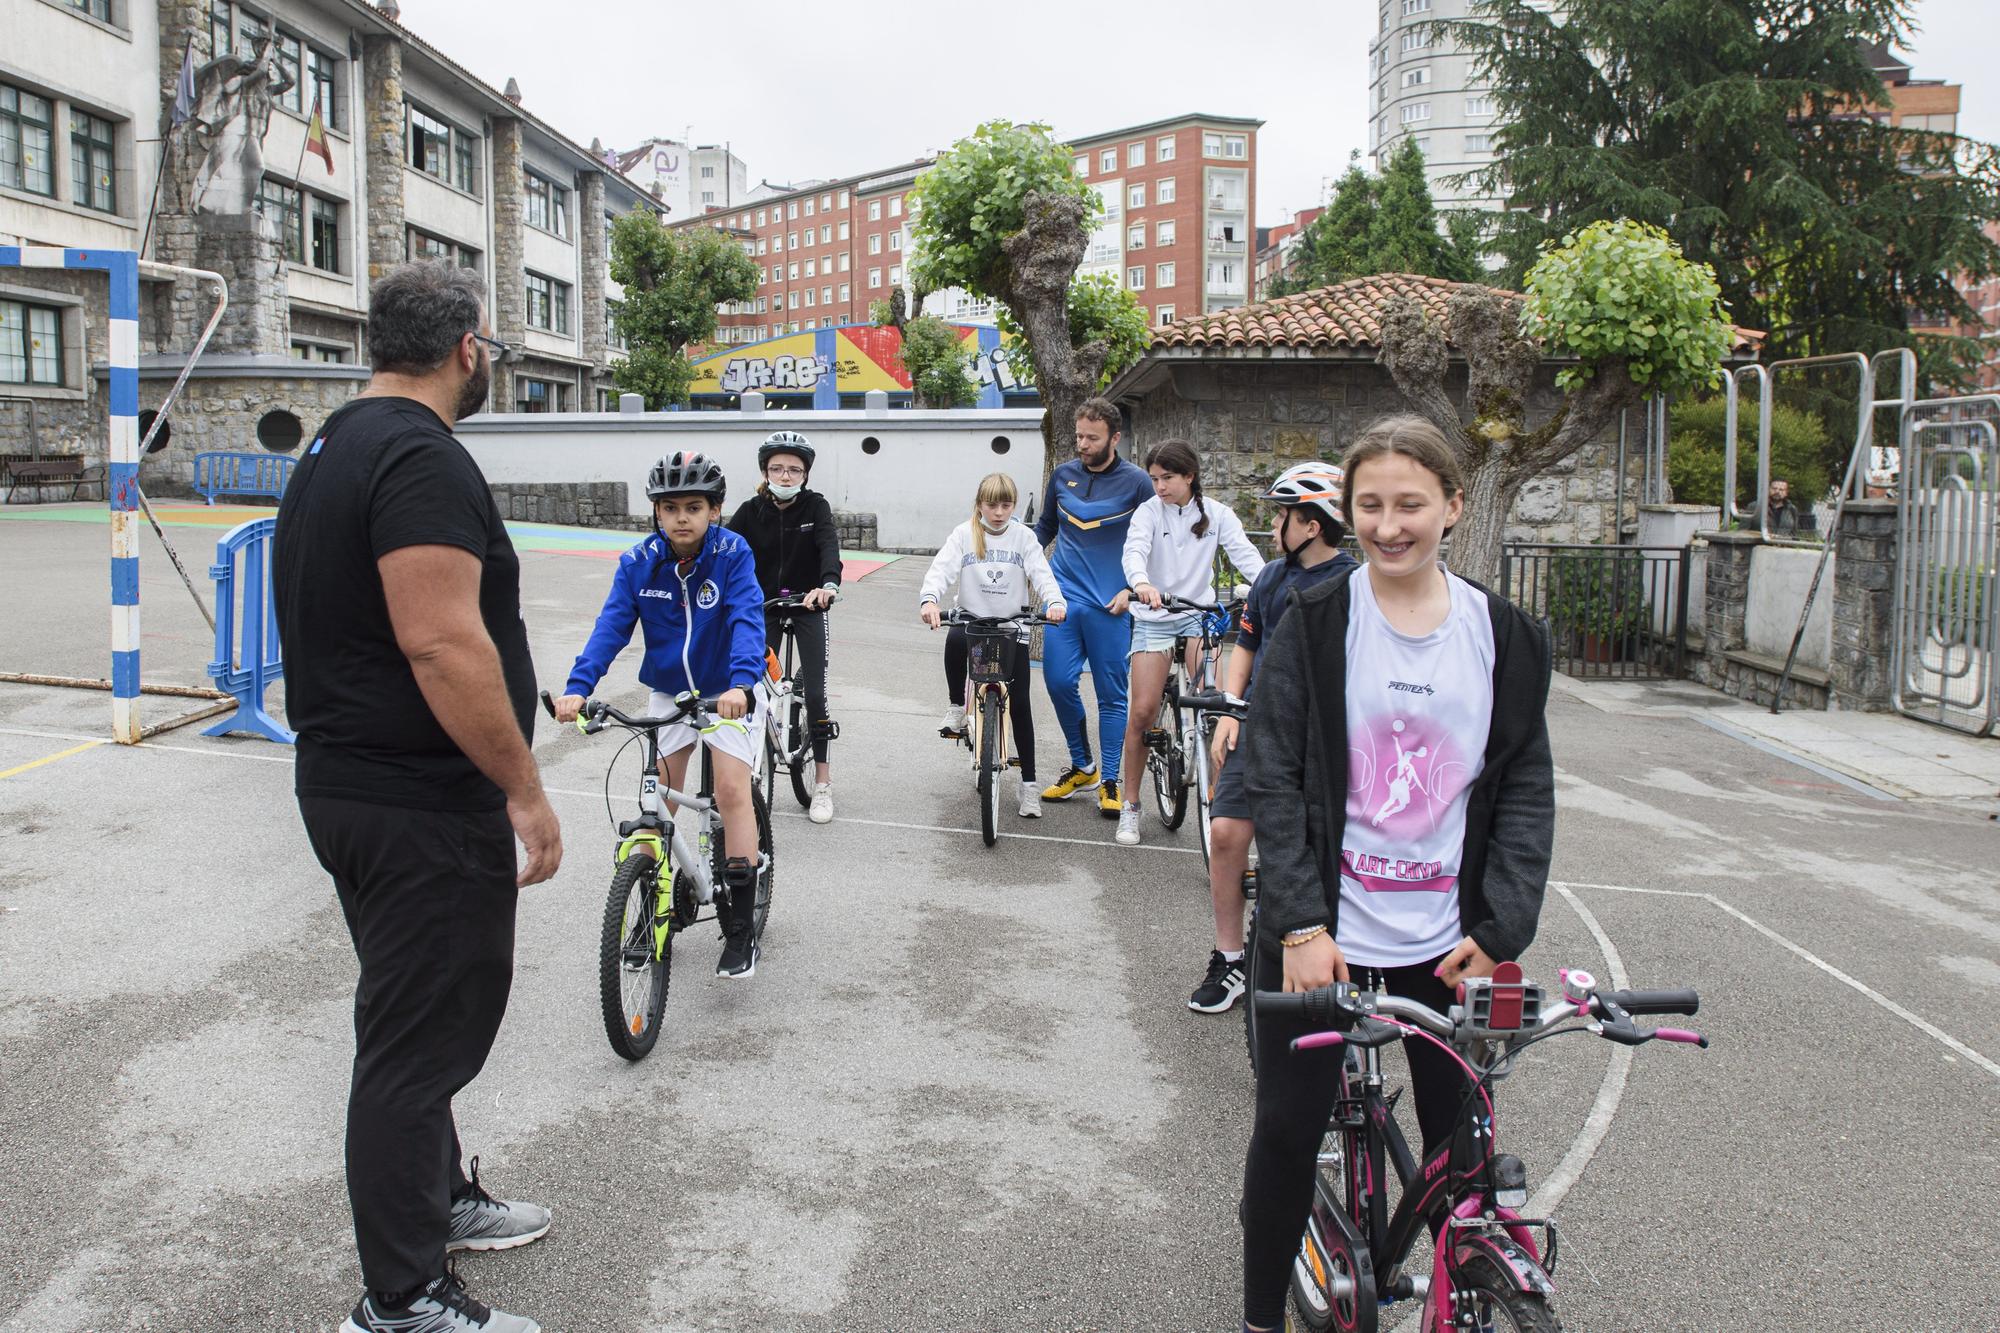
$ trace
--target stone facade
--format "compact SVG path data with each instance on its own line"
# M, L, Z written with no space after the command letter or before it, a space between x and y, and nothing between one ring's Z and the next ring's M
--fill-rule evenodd
M1847 503L1836 535L1831 686L1841 707L1865 711L1887 711L1891 706L1891 655L1889 651L1895 631L1893 601L1899 550L1899 527L1895 501L1864 500Z
M1751 651L1747 626L1753 554L1762 543L1762 535L1745 530L1702 533L1707 549L1704 596L1706 610L1701 652L1689 656L1689 673L1695 680L1731 696L1762 705L1772 703L1785 662ZM1834 689L1828 673L1795 663L1782 703L1787 708L1827 709ZM1837 560L1831 587L1820 594L1841 597L1840 589L1850 572ZM1834 658L1840 658L1838 623L1836 619ZM1886 655L1888 639L1879 640L1874 651ZM1838 618L1840 602L1836 600L1834 613Z
M405 155L405 107L401 40L385 35L369 35L362 42L364 118L362 129L368 208L367 245L367 272L371 283L404 261L406 251L402 169Z
M605 225L605 194L603 177L594 174L583 177L577 223L577 233L583 271L588 272L608 272L609 258ZM607 352L607 296L603 283L585 283L582 288L580 333L583 355L597 370L592 379L598 383L609 368ZM579 410L592 410L596 404L581 404Z
M1171 363L1169 379L1131 403L1135 458L1161 439L1190 440L1202 458L1204 493L1226 501L1253 531L1268 526L1271 517L1254 497L1278 472L1302 460L1337 459L1363 428L1381 416L1411 410L1385 370L1372 360L1250 361L1220 359ZM1522 487L1503 537L1509 542L1590 543L1617 541L1620 513L1615 436L1591 445ZM1531 422L1543 420L1561 405L1552 368L1542 369L1529 408ZM1467 374L1461 365L1447 376L1447 391L1462 405ZM1637 486L1627 485L1624 508L1630 513Z
M495 309L489 314L496 338L515 347L525 342L526 319L525 256L522 231L524 221L522 125L517 118L496 118L492 123L492 177L490 185L495 221L493 263ZM510 407L515 401L513 365L494 367L492 402Z

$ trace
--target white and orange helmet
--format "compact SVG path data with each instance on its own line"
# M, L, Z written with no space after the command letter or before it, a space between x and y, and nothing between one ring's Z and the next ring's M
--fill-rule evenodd
M1343 532L1344 471L1336 464L1320 461L1311 461L1292 466L1277 477L1261 498L1286 508L1309 506L1319 511L1320 522L1334 533Z

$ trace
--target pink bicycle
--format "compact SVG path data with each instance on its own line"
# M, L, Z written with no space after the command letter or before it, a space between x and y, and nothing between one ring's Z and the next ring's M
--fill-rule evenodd
M1696 1014L1700 1002L1694 991L1599 991L1588 972L1561 972L1561 999L1552 1002L1509 961L1490 979L1467 981L1447 1015L1411 1000L1340 984L1304 993L1255 992L1252 1002L1262 1021L1287 1020L1315 1029L1289 1043L1293 1051L1342 1045L1341 1082L1318 1163L1313 1204L1292 1276L1291 1297L1296 1322L1313 1333L1375 1333L1383 1305L1410 1298L1424 1301L1423 1333L1510 1328L1517 1333L1560 1333L1552 1302L1558 1237L1553 1219L1521 1217L1529 1194L1521 1159L1495 1150L1496 1125L1491 1090L1524 1048L1565 1033L1587 1032L1634 1047L1655 1039L1706 1046L1706 1038L1687 1030L1638 1027L1634 1015ZM1427 1040L1452 1053L1471 1079L1455 1134L1417 1164L1383 1094L1379 1047L1409 1037ZM1412 1254L1426 1225L1436 1238L1431 1255L1412 1263ZM1400 1182L1401 1196L1392 1213L1387 1206L1385 1164Z

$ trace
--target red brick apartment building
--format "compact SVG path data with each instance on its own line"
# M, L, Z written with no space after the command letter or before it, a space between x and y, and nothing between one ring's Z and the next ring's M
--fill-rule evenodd
M1298 211L1288 222L1256 230L1257 245L1256 262L1253 274L1253 301L1263 301L1271 285L1290 271L1294 252L1305 229L1325 211L1323 205Z
M1079 271L1110 273L1135 295L1156 327L1185 316L1245 304L1251 287L1257 120L1192 114L1073 140L1077 174L1097 191L1106 208ZM867 321L869 305L907 282L909 193L929 158L877 171L795 188L673 225L723 228L742 243L763 276L755 298L722 306L717 343L741 344L804 329ZM959 294L943 313L958 320L990 317L991 310Z

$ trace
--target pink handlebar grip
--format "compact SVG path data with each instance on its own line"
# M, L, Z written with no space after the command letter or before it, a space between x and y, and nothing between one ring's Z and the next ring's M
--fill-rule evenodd
M1654 1038L1675 1042L1694 1045L1705 1048L1708 1044L1705 1037L1700 1034L1688 1030L1665 1028L1656 1028L1653 1033Z
M1330 1031L1309 1034L1295 1039L1290 1043L1294 1052L1341 1045L1344 1039L1341 1033Z

